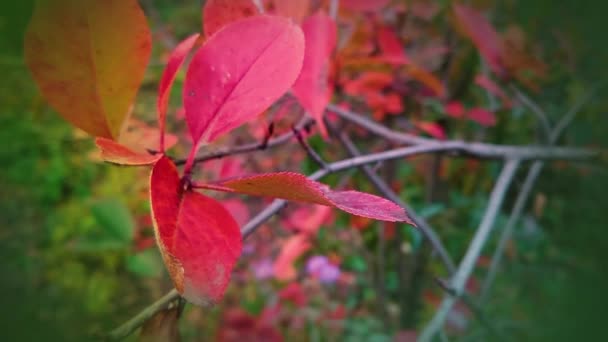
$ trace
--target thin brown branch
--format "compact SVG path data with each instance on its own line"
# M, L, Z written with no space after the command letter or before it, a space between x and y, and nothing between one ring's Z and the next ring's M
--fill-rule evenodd
M179 298L179 293L174 288L164 296L143 310L138 314L117 328L113 330L104 337L105 340L111 341L120 340L128 336L141 326L145 322L152 317L158 312L167 309L175 300Z
M455 271L456 267L449 254L443 245L441 241L435 232L426 221L421 217L391 189L389 185L380 177L375 173L369 165L361 167L362 171L381 194L405 209L412 220L420 230L422 234L431 245L443 263L449 275L452 275ZM328 123L327 127L337 136L341 143L347 150L351 156L356 157L361 156L360 152L347 135L343 133L338 134L332 124Z
M535 146L521 146L499 145L474 142L467 142L459 140L452 140L442 141L434 139L420 137L410 134L394 131L384 126L370 120L360 115L333 105L329 105L328 109L344 119L358 125L375 134L394 142L417 146L429 150L426 152L449 152L457 155L459 154L486 159L515 159L526 160L549 159L587 159L598 155L597 152L574 148Z
M509 159L506 162L497 180L490 196L488 204L483 217L469 246L455 274L450 280L449 286L454 289L456 296L446 296L432 319L424 329L419 337L419 341L425 342L432 341L433 337L441 330L446 319L453 306L464 290L465 285L475 266L483 248L488 239L496 218L502 205L505 196L517 169L520 165L520 161L515 159Z
M262 141L243 145L230 148L226 148L206 153L199 156L194 159L194 164L216 159L220 159L229 156L264 150L282 145L288 142L288 141L295 136L293 131L289 131L274 138L267 137ZM294 126L298 129L302 129L315 123L311 118L306 117L301 119L299 123ZM184 159L179 159L174 161L176 165L183 165L187 161Z

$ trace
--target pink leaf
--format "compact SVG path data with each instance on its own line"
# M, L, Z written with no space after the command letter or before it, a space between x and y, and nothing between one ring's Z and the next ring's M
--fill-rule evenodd
M454 4L454 12L458 21L467 37L471 39L492 70L498 75L503 76L505 71L503 67L502 56L501 40L498 34L486 18L476 10L465 5L459 4Z
M287 242L283 244L281 251L275 262L273 267L275 276L277 279L285 281L295 279L297 272L294 266L294 262L302 255L312 247L307 234L298 234L289 238Z
M334 191L324 184L311 180L301 174L290 172L279 172L235 178L210 184L196 185L202 188L221 191L241 193L251 195L279 198L299 202L319 204L334 207L355 215L392 222L401 221L414 225L404 209L389 200L370 194L354 191Z
M454 118L462 118L464 115L464 111L465 111L464 107L460 101L452 101L448 103L444 107L446 114Z
M320 205L316 205L312 206L303 206L294 211L287 219L286 224L295 230L309 235L314 236L322 225L333 219L332 218L332 211L331 207Z
M255 16L229 24L212 36L194 56L187 73L183 94L187 123L196 148L201 141L209 142L249 120L262 112L289 89L300 72L304 53L304 39L302 31L290 19L268 16Z
M326 14L322 12L318 13L306 19L302 26L306 42L306 47L304 56L304 60L301 72L293 87L293 93L304 109L308 111L318 124L324 138L328 136L326 128L323 121L323 115L326 107L329 102L333 92L333 88L329 83L329 59L336 44L337 30L335 22Z
M478 123L483 126L489 127L495 125L497 120L495 114L485 109L481 108L472 108L468 113L468 118Z
M418 128L435 138L440 140L444 140L447 138L444 130L438 123L432 122L419 122L415 124Z
M179 43L171 53L166 66L163 72L159 86L157 103L159 128L161 132L160 141L160 151L164 153L165 147L165 137L164 139L166 114L170 92L178 70L183 63L186 57L199 37L199 34L194 34Z
M478 74L475 79L475 84L477 85L494 95L500 97L504 105L508 108L511 106L511 100L507 94L503 91L499 85L490 78L482 74Z
M259 14L258 9L252 0L207 0L203 9L203 23L205 36L209 37L226 25L235 21Z
M403 45L396 33L391 27L384 26L379 29L378 36L378 43L379 47L382 52L383 56L382 57L388 62L394 64L409 64L410 62L409 58L407 57L403 48Z
M241 252L242 247L241 234L237 224L228 211L216 200L193 191L184 189L176 167L170 159L163 157L155 165L151 173L150 193L152 214L157 242L166 266L178 292L189 301L198 305L210 305L221 300L229 282L231 272Z

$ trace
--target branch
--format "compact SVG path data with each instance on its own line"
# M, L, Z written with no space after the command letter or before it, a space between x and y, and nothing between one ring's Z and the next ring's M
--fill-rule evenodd
M138 314L125 323L113 330L104 337L105 340L113 341L123 339L132 333L137 329L145 322L152 317L158 312L167 309L173 301L179 298L179 293L174 288L164 296L143 310Z
M459 141L445 142L435 142L431 139L420 138L432 142L420 145L398 148L381 152L358 156L327 164L327 168L321 169L310 175L310 179L317 180L331 173L388 160L399 159L405 157L426 153L455 151L465 149L474 149L479 154L492 158L525 160L529 159L582 159L594 157L596 153L579 149L564 148L523 147L482 144L469 144ZM285 206L287 201L276 199L269 206L249 221L241 230L244 238L252 234L257 228ZM134 317L135 323L132 331L142 324L148 316L139 316ZM267 143L270 144L278 144L277 139L290 139L294 132L290 132ZM197 158L206 160L216 158L208 155ZM150 307L141 312L148 312ZM135 319L139 317L139 322Z
M268 135L262 142L251 143L235 147L222 149L217 151L209 152L199 156L194 159L194 164L215 159L220 159L229 156L264 150L282 145L288 142L294 135L294 131L290 131L271 139ZM310 118L307 117L303 118L296 124L295 129L300 130L310 125L314 124L314 121ZM176 165L184 165L187 159L180 159L174 161Z
M452 275L456 269L455 265L441 241L435 232L423 218L416 214L414 210L398 196L382 178L377 175L369 165L361 166L363 172L380 193L406 210L411 218L423 235L431 245L433 249L437 252L449 275ZM327 121L325 125L329 128L333 135L337 136L341 143L347 150L352 157L360 157L360 152L354 144L346 134L337 132L334 126Z
M597 152L574 148L553 148L541 146L518 146L500 145L454 140L442 141L434 139L420 137L410 134L398 132L376 123L358 114L345 110L334 105L329 105L328 109L345 119L363 127L371 132L394 142L418 146L429 150L426 152L451 152L457 154L462 154L480 158L497 159L518 159L522 160L543 159L584 159L596 156Z
M446 281L442 279L436 278L436 282L445 292L454 297L457 297L465 303L471 310L480 322L488 331L492 333L497 340L503 341L507 340L502 334L492 323L485 314L482 309L480 305L466 292L462 292L459 296L456 290L449 286L449 285Z
M534 185L540 174L544 166L543 161L535 161L529 170L523 185L516 199L514 206L507 222L502 232L497 246L493 255L489 270L482 287L481 296L482 301L486 301L497 274L507 242L511 239L515 225L518 221L527 202ZM593 87L589 93L575 104L561 119L555 126L548 135L548 144L551 145L556 143L566 128L573 120L587 102L592 99L596 92L601 86L599 83L597 86Z
M518 159L509 159L505 164L490 196L489 203L482 220L477 230L457 271L450 281L449 287L453 289L459 297L463 291L466 283L475 266L483 248L489 236L495 220L498 214L507 190L520 163ZM442 326L457 298L453 296L446 296L443 300L438 311L420 335L418 341L423 342L431 341L434 335L441 330Z
M511 85L510 88L515 94L517 98L535 114L543 131L544 137L549 140L551 133L551 125L548 119L548 117L545 111L526 95L514 85Z

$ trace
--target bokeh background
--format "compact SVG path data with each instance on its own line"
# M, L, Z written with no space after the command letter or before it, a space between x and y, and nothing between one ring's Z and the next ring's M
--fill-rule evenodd
M33 2L26 0L0 4L0 337L6 341L82 341L117 326L172 288L157 252L151 243L146 170L112 166L99 162L92 139L77 131L59 117L41 98L22 58L23 33L32 10ZM398 280L397 262L389 255L384 267L385 285L374 284L377 245L376 223L360 222L338 212L328 218L315 210L294 206L266 226L248 245L224 303L210 311L188 307L180 323L183 341L213 340L222 329L235 329L239 319L245 321L258 318L271 303L285 301L276 328L292 340L391 341L398 332L418 330L431 317L441 293L431 280L440 267L418 235L401 226L408 238L411 285L406 290ZM601 161L593 164L551 163L542 174L508 251L490 299L483 306L488 317L514 340L549 341L606 337L605 318L608 314L608 211L606 165ZM605 1L579 0L483 0L467 2L491 10L498 31L514 26L522 31L546 72L530 95L544 108L554 122L593 87L608 77L605 18L608 8ZM403 196L437 228L455 258L461 256L484 208L499 166L490 162L472 166L460 159L447 168L461 170L446 177L446 193L430 204L425 196L424 164L421 160L390 167L403 182ZM168 50L163 40L180 39L200 29L200 1L142 0L155 34L153 56L134 111L140 120L153 123L157 84ZM268 276L266 269L286 238L289 225L321 216L318 244L297 262L299 289ZM560 142L567 145L605 148L608 140L608 92L604 87L588 102ZM500 143L534 143L536 125L529 113L502 112L498 125L485 134L485 141ZM277 152L265 152L238 160L242 168L271 170L287 167L309 173L315 167L302 152L297 166L285 159L299 152L296 143ZM339 279L325 283L305 276L314 256L325 256L314 262L339 264ZM491 340L469 312L462 311L466 329L455 328L454 341ZM262 203L248 200L234 204L233 210L245 216L260 209ZM310 143L330 160L338 154L324 140L313 137ZM512 190L496 226L504 225L517 192ZM440 29L447 22L443 11L421 26ZM250 140L256 127L240 131L227 144ZM358 174L347 185L374 192L365 179ZM482 103L485 99L472 89L461 97L471 104ZM201 173L218 174L233 166L220 161ZM397 315L401 293L408 293L408 315ZM378 285L385 291L384 307L378 308ZM171 128L183 133L183 123L176 119ZM338 176L326 180L334 186L344 180ZM175 95L173 113L178 115L179 96ZM450 1L434 1L442 9ZM186 147L178 147L175 154L184 153ZM515 189L526 174L521 171ZM469 44L461 37L457 46ZM496 233L489 247L496 246ZM402 1L406 5L423 1Z

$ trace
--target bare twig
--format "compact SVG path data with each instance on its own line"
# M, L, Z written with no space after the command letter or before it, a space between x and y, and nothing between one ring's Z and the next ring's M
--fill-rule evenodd
M331 0L330 2L329 11L329 15L332 19L336 20L338 14L340 1L338 0Z
M391 141L411 145L416 145L425 149L430 149L434 152L450 152L456 154L463 154L479 158L494 159L519 159L523 160L538 159L552 159L556 158L571 159L576 159L581 156L582 160L597 155L597 153L581 149L567 148L551 148L543 146L516 146L500 145L454 140L441 141L434 139L420 137L410 134L398 132L376 123L360 115L330 104L328 108L339 116Z
M506 341L503 335L492 323L485 314L483 310L479 304L467 293L463 291L459 296L458 292L449 285L446 281L442 279L436 278L435 280L439 287L443 289L447 293L451 296L456 297L463 301L467 306L473 313L477 318L482 325L494 336L496 340L502 341Z
M488 238L505 196L507 190L520 163L520 160L514 159L509 159L504 166L491 194L487 209L479 226L473 238L457 271L450 281L450 287L454 289L456 295L460 296L464 289L467 280L472 272L484 246ZM443 300L438 310L435 314L433 318L424 329L419 337L418 341L425 342L431 341L434 335L440 331L452 307L457 300L457 297L451 296L446 296Z
M258 9L260 13L265 13L264 5L262 0L252 0L254 4Z
M518 88L514 85L511 85L510 87L520 101L531 110L531 111L537 118L542 129L545 138L548 139L551 134L551 125L549 121L548 117L545 111L536 103L526 95Z
M364 173L379 192L389 199L405 209L408 213L410 217L438 255L440 259L443 263L449 275L453 274L456 268L449 254L443 245L441 241L435 232L426 221L421 217L391 189L387 183L375 173L369 165L366 165L361 168ZM333 126L327 121L327 126L338 138L342 144L353 157L360 157L360 152L347 135L343 133L338 134Z
M494 252L490 266L482 287L481 296L481 300L484 301L488 298L490 291L495 279L507 244L513 234L515 226L519 219L531 193L532 189L544 166L544 162L540 161L535 161L528 172L527 176L517 197L514 206L507 222L502 232L497 246ZM582 98L564 115L551 131L548 137L548 144L551 145L555 144L566 128L573 120L585 104L591 100L601 85L598 84L589 91L587 95Z
M324 168L328 168L327 164L323 159L308 143L303 136L299 128L293 127L292 129L293 133L297 139L297 140L302 147L310 158L317 163L320 167Z
M199 156L194 159L194 164L216 159L220 159L229 156L257 151L265 150L269 148L273 148L281 145L287 143L290 139L294 137L294 131L290 131L274 138L264 139L262 142L257 142L211 152ZM315 124L311 118L302 118L298 124L295 125L296 129L301 129L310 125ZM181 165L185 163L186 159L179 159L174 161L176 165Z
M123 339L132 333L144 323L158 312L167 309L175 300L179 298L179 293L174 288L164 296L143 310L138 314L117 328L113 330L103 338L110 341Z

